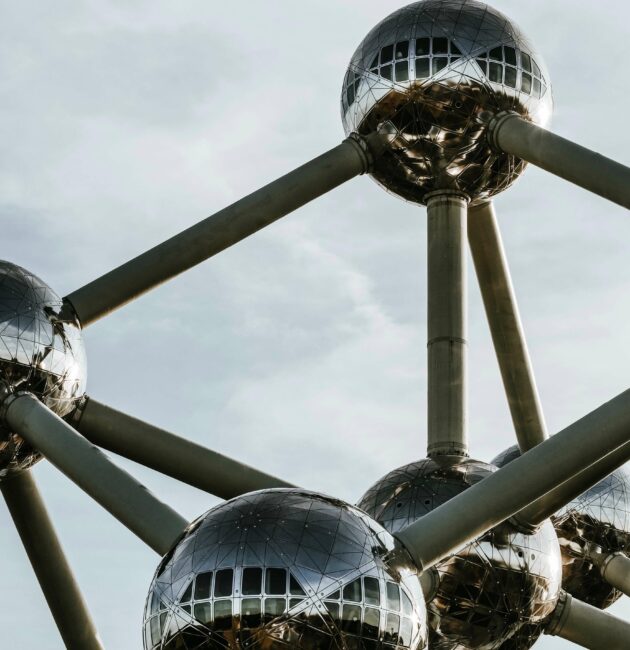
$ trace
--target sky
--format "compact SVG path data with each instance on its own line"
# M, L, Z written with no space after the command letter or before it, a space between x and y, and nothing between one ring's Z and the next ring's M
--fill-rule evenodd
M63 295L337 144L343 136L339 113L340 87L349 58L368 30L403 3L366 0L275 0L232 3L202 0L3 2L0 29L0 257L30 269ZM424 209L399 201L362 176L89 327L85 333L89 368L88 393L98 400L295 483L355 502L383 473L424 456L426 443L426 225ZM626 332L630 318L629 219L624 210L535 168L529 168L516 185L495 200L548 427L554 433L627 388L630 360ZM494 4L524 29L545 57L555 89L554 131L626 163L625 144L628 4L620 1L498 0ZM50 465L42 462L33 470L107 648L121 650L140 649L142 610L158 557ZM2 648L54 650L63 647L5 506L0 502L0 627ZM516 440L472 268L469 264L469 400L471 453L486 462ZM121 459L114 459L190 520L218 503L218 499ZM572 647L565 641L545 636L535 648L552 650ZM630 620L627 599L609 611Z

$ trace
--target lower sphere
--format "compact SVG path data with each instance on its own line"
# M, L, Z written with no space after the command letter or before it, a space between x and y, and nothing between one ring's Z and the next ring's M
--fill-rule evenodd
M275 489L242 496L215 507L193 523L171 553L164 558L155 575L146 604L144 624L144 646L146 650L229 648L336 650L423 649L426 644L426 609L414 566L401 564L391 535L361 511L341 501L310 492L293 489Z
M606 609L623 595L603 579L599 569L589 557L590 550L594 549L606 554L617 552L627 552L630 548L630 473L627 466L616 470L603 480L573 500L551 518L558 536L562 553L563 571L563 588L573 596L597 608ZM516 446L500 454L493 462L499 467L504 466L521 454Z
M545 523L537 533L530 535L521 534L507 523L499 526L436 566L438 582L428 603L430 646L431 650L495 649L508 642L519 643L510 647L522 649L531 647L542 633L544 620L554 611L560 591L561 571L560 553L556 536L550 523ZM444 456L417 462L394 470L369 489L358 505L391 532L396 533L495 471L496 467L471 459Z

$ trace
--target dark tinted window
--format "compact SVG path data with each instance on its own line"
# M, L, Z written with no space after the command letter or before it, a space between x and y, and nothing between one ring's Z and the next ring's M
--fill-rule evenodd
M409 64L407 60L400 62L396 63L395 67L396 81L407 81L409 78Z
M340 606L338 603L334 602L325 601L325 605L329 612L332 618L336 621L338 621L340 617Z
M392 65L390 64L384 66L380 68L380 75L384 78L390 80L392 80Z
M290 595L305 595L305 593L295 577L290 573Z
M430 54L430 38L420 38L416 40L416 55L420 56L421 55L426 55Z
M521 81L521 90L529 95L531 93L532 83L532 79L530 75L524 72L523 71Z
M200 623L205 624L211 623L212 617L211 603L207 602L202 603L194 605L194 618L198 620Z
M258 627L262 624L261 607L261 598L243 598L241 606L241 619L243 627L252 628Z
M449 60L445 57L433 57L433 74L435 74L447 66Z
M244 568L242 576L242 595L256 595L262 593L262 568Z
M502 78L502 71L503 66L499 64L495 63L490 63L489 68L489 80L498 83L502 83L503 79Z
M230 599L226 600L214 601L214 623L215 629L224 630L230 629L232 625L232 601Z
M394 644L398 643L398 640L400 628L400 618L397 614L387 613L387 619L385 633L385 641Z
M266 598L264 608L265 606L265 615L271 617L276 617L281 615L285 612L286 606L286 600L283 598Z
M390 44L389 46L383 47L381 51L381 55L380 62L381 64L390 62L393 60L394 46Z
M377 68L379 63L379 55L377 54L372 62L370 66L371 69Z
M387 601L387 605L388 609L395 611L400 611L400 592L399 588L397 584L390 582L386 582Z
M194 596L196 600L209 599L211 591L212 576L212 572L200 573L196 578L195 585Z
M380 606L380 584L378 579L370 577L364 577L365 600L366 604Z
M265 594L280 594L284 595L286 592L286 573L284 569L266 569L265 588Z
M366 606L364 616L363 633L366 637L375 639L379 637L380 613L378 609L367 607Z
M186 603L190 602L192 597L192 593L193 583L191 582L186 589L180 600L181 603Z
M448 54L448 40L445 38L439 37L433 39L433 54Z
M490 59L496 60L498 61L502 61L503 57L502 47L497 47L492 49L489 53Z
M416 79L422 79L430 77L430 64L431 60L428 58L424 58L422 59L416 59Z
M227 569L218 571L217 571L215 576L214 595L216 597L224 597L232 595L233 571L232 569Z
M361 579L359 578L350 583L344 587L343 592L343 597L344 601L360 602L363 600L362 598Z
M526 72L531 72L531 59L529 55L523 52L521 52L521 62L523 70L528 71Z
M505 71L505 85L510 86L508 87L516 88L517 74L516 68L513 68L509 66L506 66Z
M516 66L516 50L511 47L504 46L504 51L505 63Z
M480 67L484 75L487 75L488 69L488 65L486 60L481 59L477 59L477 63Z
M344 632L352 634L359 635L361 630L361 606L344 604L342 610L342 616L341 627Z
M461 55L461 51L460 50L454 42L451 42L451 52L452 54Z
M340 590L338 590L328 596L328 598L332 600L336 600L340 599Z
M408 58L409 52L409 41L397 43L395 53L395 58L398 60Z

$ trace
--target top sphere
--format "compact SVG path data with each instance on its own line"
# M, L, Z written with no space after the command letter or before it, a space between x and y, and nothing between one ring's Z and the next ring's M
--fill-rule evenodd
M543 60L519 28L500 12L476 0L424 0L399 9L384 20L367 35L352 57L343 84L341 106L345 135L355 131L365 136L386 122L393 137L388 149L374 164L371 175L387 190L411 202L422 204L427 193L439 190L461 191L475 203L485 200L509 187L523 171L525 163L513 156L492 150L486 137L489 120L500 111L512 111L543 127L550 121L553 103L549 76Z
M85 390L86 378L86 357L79 323L62 321L59 316L62 306L62 299L39 278L23 268L5 261L0 261L0 379L11 389L31 392L55 413L62 417L70 413ZM39 455L17 435L0 427L0 478L10 472L27 468L39 459Z

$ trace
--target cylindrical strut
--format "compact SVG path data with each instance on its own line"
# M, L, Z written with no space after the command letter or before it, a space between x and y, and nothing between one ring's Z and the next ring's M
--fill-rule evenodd
M563 594L557 609L546 631L547 634L559 636L589 650L627 650L630 646L630 623L629 623L574 598L568 594Z
M166 554L184 531L188 522L171 508L159 500L129 474L115 465L98 449L81 436L65 422L29 393L19 393L6 399L2 406L7 427L21 436L67 476L160 555Z
M591 557L599 567L603 578L611 585L626 595L630 597L630 559L624 553L615 553L605 556L601 554L593 553Z
M511 154L622 206L630 210L630 168L559 136L524 119L515 113L501 113L494 118L489 126L488 140L495 149Z
M467 327L466 304L466 261L465 257L467 206L467 198L461 194L450 192L436 192L426 196L428 225L428 443L428 455L468 455L467 424L466 366L466 345Z
M12 475L0 482L0 488L29 558L66 648L70 650L103 650L102 644L83 597L73 575L32 475L28 470L18 474Z
M542 409L531 364L514 291L498 225L492 202L469 208L468 214L468 236L473 259L497 358L520 450L524 452L543 441L548 437Z

